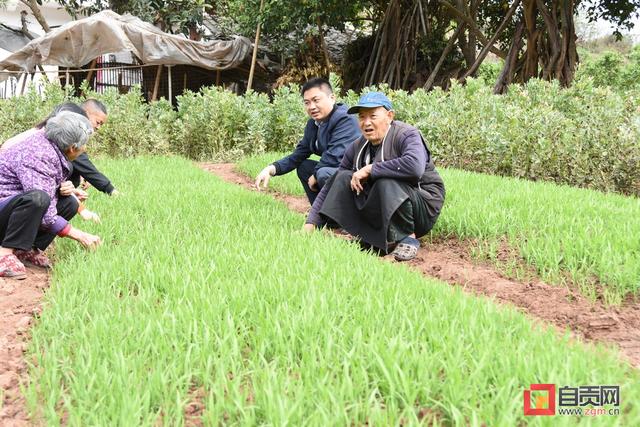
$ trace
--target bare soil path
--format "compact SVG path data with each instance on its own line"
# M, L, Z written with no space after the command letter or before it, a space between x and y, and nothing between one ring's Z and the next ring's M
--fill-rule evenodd
M640 369L640 302L630 300L617 307L609 307L600 302L592 302L580 294L577 289L550 285L535 277L522 281L512 279L499 272L493 265L472 259L469 249L469 244L456 239L449 239L424 244L420 249L416 258L409 265L427 276L436 278L463 289L476 295L488 297L500 303L509 304L534 318L553 325L562 330L570 329L574 335L590 342L612 344L618 346L623 356L627 358L633 366ZM200 167L227 181L255 191L252 180L236 171L234 164L200 163ZM306 198L282 194L269 189L269 194L286 204L291 210L305 214L309 208Z
M28 330L33 318L39 314L41 301L45 291L49 284L49 276L46 270L31 267L27 267L27 278L23 280L4 279L0 278L0 426L9 427L31 425L25 405L25 400L20 389L20 384L26 382L26 366L24 354L28 339Z

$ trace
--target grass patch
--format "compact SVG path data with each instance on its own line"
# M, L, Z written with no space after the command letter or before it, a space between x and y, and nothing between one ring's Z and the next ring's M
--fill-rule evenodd
M534 267L544 280L563 284L567 279L577 284L585 295L594 299L600 293L609 304L618 304L629 295L637 296L640 288L640 222L631 219L640 217L640 199L559 185L486 175L453 169L439 169L447 190L445 205L432 235L479 239L480 243L474 248L477 254L494 260L504 238L516 250L526 263ZM278 158L281 153L269 153L263 155L247 158L238 163L239 170L254 177L265 164ZM273 189L291 194L305 195L294 172L281 177L274 177L270 184Z

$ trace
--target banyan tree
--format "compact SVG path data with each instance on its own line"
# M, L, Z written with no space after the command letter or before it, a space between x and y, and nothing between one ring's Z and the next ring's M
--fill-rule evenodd
M579 0L390 0L382 20L375 30L369 60L360 82L362 86L384 82L395 88L412 89L418 87L429 89L438 81L446 84L449 78L465 79L476 74L480 65L490 52L503 60L503 68L495 84L495 93L503 93L511 82L525 82L532 78L557 80L566 87L572 82L578 61L574 16L580 4ZM585 8L590 18L606 18L616 27L630 27L632 16L637 16L640 0L606 0L585 2ZM426 47L439 47L439 55L429 58L424 55ZM460 67L444 66L457 56Z

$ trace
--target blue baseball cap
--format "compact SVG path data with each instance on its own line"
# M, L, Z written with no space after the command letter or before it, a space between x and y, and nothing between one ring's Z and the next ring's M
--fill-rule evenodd
M360 108L370 108L383 107L389 111L393 109L392 103L383 92L370 92L369 93L363 94L360 98L357 105L356 105L348 109L348 114L353 114L358 113Z

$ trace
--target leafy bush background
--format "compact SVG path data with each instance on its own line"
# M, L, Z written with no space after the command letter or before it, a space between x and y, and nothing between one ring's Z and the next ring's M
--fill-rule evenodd
M583 73L571 88L564 89L553 83L534 80L523 86L513 85L507 95L497 96L492 94L491 82L482 77L464 85L454 84L449 91L417 91L412 94L383 87L377 88L386 92L395 104L396 118L419 127L431 147L437 164L481 172L559 183L640 196L640 87L630 86L628 90L601 85L599 80ZM198 93L187 93L178 98L177 112L165 101L146 104L138 89L122 96L113 91L102 95L87 93L102 100L109 106L110 118L91 143L90 152L105 154L113 157L173 153L197 160L236 161L240 156L268 151L287 151L293 148L301 136L306 118L299 93L299 87L294 85L278 89L271 98L263 94L236 95L217 87L204 88ZM58 86L47 87L44 99L32 92L24 96L0 101L0 138L5 139L32 126L51 111L54 105L66 99L77 100ZM340 100L352 106L360 95L350 91ZM600 61L612 61L604 55L593 64L585 66L607 68ZM629 81L629 72L617 73Z

